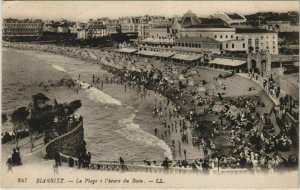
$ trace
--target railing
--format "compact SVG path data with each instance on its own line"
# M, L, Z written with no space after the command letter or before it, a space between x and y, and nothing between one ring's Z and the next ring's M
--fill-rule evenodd
M194 169L190 168L178 167L170 167L167 169L161 166L153 166L139 165L135 165L127 164L121 165L118 163L90 163L89 166L88 166L84 168L90 170L109 171L140 172L157 173L161 173L182 174L186 174L191 173L195 174L199 173L204 173L203 169L201 168ZM227 169L216 168L212 168L214 169L210 169L210 173L245 173L249 172L249 170L245 168L232 169L226 168ZM61 162L65 163L69 163L69 159L73 160L74 165L70 166L71 167L79 167L79 162L77 158L71 157L64 154L60 153L60 158Z
M68 137L74 135L74 133L77 133L83 126L83 122L84 121L80 120L79 124L73 129L70 131L52 140L45 145L43 150L42 151L45 158L52 158L54 153L53 150L52 150L54 145L61 143L65 141L65 139L70 138Z

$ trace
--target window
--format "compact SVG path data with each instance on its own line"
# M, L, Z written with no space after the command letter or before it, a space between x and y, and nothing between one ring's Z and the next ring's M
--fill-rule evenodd
M252 44L252 39L248 39L248 46L251 46Z
M186 36L187 37L188 37L187 33Z
M268 36L265 37L268 39Z
M228 35L226 35L225 37L227 40L228 36Z
M264 44L265 43L261 42L261 46L264 46Z
M215 35L215 40L217 37L217 35Z
M273 39L275 39L275 36L273 36Z
M266 48L267 49L269 49L268 45Z
M273 49L275 49L275 46L273 46Z
M201 33L200 36L201 37L202 37Z
M243 48L245 48L245 43L243 43Z
M238 36L236 36L236 40L238 40Z
M226 48L228 48L228 44L226 44Z
M222 39L222 35L220 35L221 40Z
M234 49L234 44L232 44L232 49Z
M231 35L231 39L233 39L233 35Z
M261 36L261 39L263 39L263 36Z

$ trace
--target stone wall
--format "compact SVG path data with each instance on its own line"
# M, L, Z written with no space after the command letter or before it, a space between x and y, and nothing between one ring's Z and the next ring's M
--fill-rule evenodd
M85 151L84 131L83 126L83 121L79 119L79 123L69 132L52 140L48 143L46 144L44 149L43 151L45 158L52 159L54 158L55 151L59 151L59 152L69 156L76 157L78 156L80 150Z

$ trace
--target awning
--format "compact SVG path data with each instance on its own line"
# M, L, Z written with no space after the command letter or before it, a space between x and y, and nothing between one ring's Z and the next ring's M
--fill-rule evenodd
M127 53L132 53L137 52L137 49L129 48L124 48L117 50L118 52Z
M150 51L146 51L142 50L142 51L137 52L137 54L149 56L153 56L158 52Z
M169 44L173 43L173 40L171 39L165 39L151 38L147 38L143 40L142 39L142 43L158 44Z
M227 66L231 66L234 67L242 65L248 62L245 60L239 60L229 59L221 58L223 59L219 58L215 58L215 59L209 62L209 64L215 64Z
M156 52L154 56L161 57L165 57L166 58L170 57L174 55L174 53L170 52L157 52L157 54Z
M188 55L180 54L176 54L171 58L175 59L187 61L194 61L199 59L203 56L199 55Z

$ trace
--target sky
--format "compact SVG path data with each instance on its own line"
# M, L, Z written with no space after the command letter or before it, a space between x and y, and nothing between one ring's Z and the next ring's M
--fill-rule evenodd
M232 12L246 14L264 11L284 12L289 11L299 11L299 1L6 1L2 2L2 14L3 18L17 18L21 19L26 18L37 18L45 20L53 19L54 20L66 19L74 21L86 21L91 18L95 19L103 17L116 18L127 16L157 15L170 16L178 15L181 16L186 12L190 10L199 16L208 16L215 13Z

